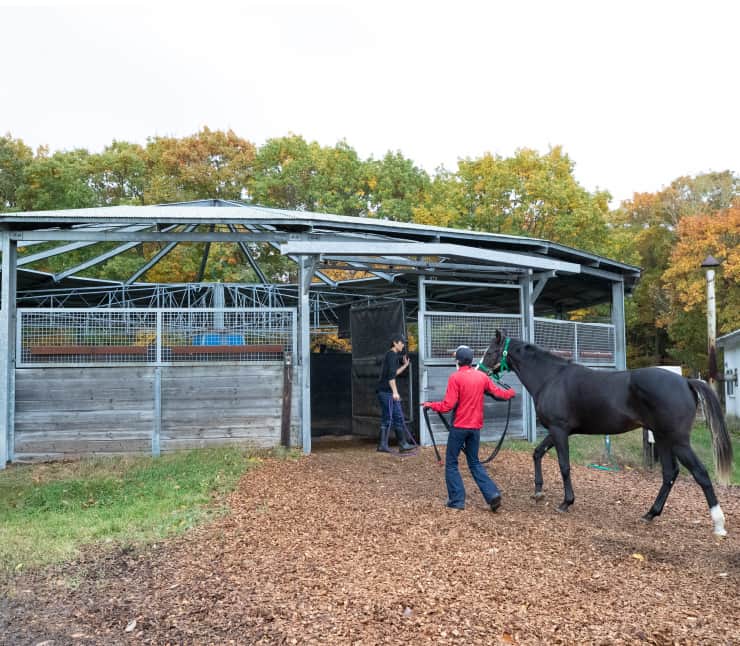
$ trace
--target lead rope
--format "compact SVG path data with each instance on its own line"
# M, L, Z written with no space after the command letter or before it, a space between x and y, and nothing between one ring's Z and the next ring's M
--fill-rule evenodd
M481 464L486 464L492 461L498 454L508 430L511 410L511 398L508 402L506 423L503 431L496 446L489 457L482 461ZM429 408L424 407L423 412L429 433L439 465L443 464L434 436L431 424L428 415ZM512 387L501 382L499 377L481 362L477 363L475 369L482 371L495 381L498 386L508 390ZM451 428L446 418L440 412L436 411L448 433L450 432ZM508 365L505 364L505 357L500 364L508 371ZM508 354L508 338L507 340L504 352ZM499 402L492 393L485 393Z
M511 408L511 399L508 399L507 415L504 429L496 446L489 457L482 461L481 464L486 464L492 461L498 454L509 427ZM481 359L474 368L483 372L500 387L504 389L512 389L509 385L502 382L499 375L486 366ZM507 338L504 347L500 364L500 371L509 371L508 364L506 358L508 354L509 338ZM486 393L494 399L496 399L494 395Z

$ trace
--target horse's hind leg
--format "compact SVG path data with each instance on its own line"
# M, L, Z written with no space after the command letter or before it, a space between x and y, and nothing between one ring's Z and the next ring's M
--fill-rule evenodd
M535 492L533 496L534 500L540 500L545 496L542 492L543 485L542 464L542 460L547 451L554 445L554 441L551 435L548 433L542 441L536 448L533 453L534 468L535 476Z
M724 537L727 533L724 526L725 517L717 499L710 479L707 470L698 458L689 444L684 444L679 446L674 447L674 451L679 460L692 474L697 483L701 486L710 509L710 514L714 527L714 532L715 536Z
M643 516L643 520L650 521L655 517L661 514L668 496L679 473L678 463L670 448L659 442L657 447L662 468L663 480L662 485L656 498L652 506L647 513Z

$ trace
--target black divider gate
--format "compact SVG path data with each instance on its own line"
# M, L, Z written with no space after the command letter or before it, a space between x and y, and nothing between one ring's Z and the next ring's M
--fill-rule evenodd
M380 412L376 394L376 387L384 355L390 349L392 336L399 332L406 336L405 315L403 301L395 300L360 306L353 306L350 311L350 321L352 345L352 434L373 437L378 435L380 427ZM411 432L418 438L416 419L413 413L417 404L415 395L418 374L416 356L410 355L412 363L409 370L405 371L397 380L398 389L403 401L404 414Z

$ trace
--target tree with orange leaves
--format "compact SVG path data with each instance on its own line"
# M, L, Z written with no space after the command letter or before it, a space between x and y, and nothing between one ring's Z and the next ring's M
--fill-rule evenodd
M670 257L670 265L663 275L663 281L669 301L665 314L657 321L658 325L667 328L675 345L673 353L685 363L705 372L707 366L706 291L705 271L699 265L710 254L722 262L721 266L716 273L717 323L720 335L740 328L740 198L736 198L731 207L714 213L685 217L678 223L677 240Z

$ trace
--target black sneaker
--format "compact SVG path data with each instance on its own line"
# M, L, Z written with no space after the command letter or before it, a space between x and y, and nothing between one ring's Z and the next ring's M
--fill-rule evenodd
M499 508L501 505L501 497L500 495L495 497L490 501L489 505L492 512L496 512Z

